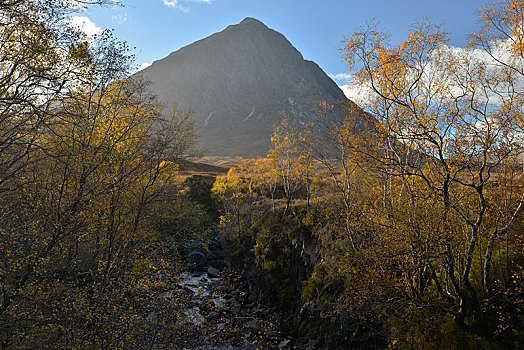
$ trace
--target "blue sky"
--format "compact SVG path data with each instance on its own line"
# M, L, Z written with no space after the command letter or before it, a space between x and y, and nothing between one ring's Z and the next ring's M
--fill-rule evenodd
M125 6L121 8L107 7L87 10L77 16L89 18L92 32L100 29L114 29L117 37L128 42L131 47L136 47L137 65L153 62L188 44L222 30L230 24L236 24L246 17L255 17L270 27L284 34L306 59L315 61L329 74L333 76L349 72L341 57L340 48L342 39L375 16L391 34L394 42L399 42L405 38L408 25L424 17L430 17L433 22L444 21L445 29L453 33L452 45L463 46L466 34L474 31L479 24L476 12L485 2L480 0L319 0L121 0ZM339 84L345 83L342 79L336 79Z

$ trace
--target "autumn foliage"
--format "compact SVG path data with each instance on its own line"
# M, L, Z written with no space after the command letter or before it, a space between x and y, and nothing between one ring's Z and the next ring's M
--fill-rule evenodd
M151 253L165 251L166 245L154 231L155 223L151 222L152 208L166 188L176 187L176 159L183 156L194 140L192 123L187 115L175 110L170 118L163 118L160 105L147 92L147 84L137 79L125 80L131 68L132 58L126 45L117 42L108 31L95 38L89 38L66 25L67 14L74 10L61 1L1 1L0 6L0 54L1 80L0 97L0 333L0 348L99 348L146 347L158 341L174 341L177 311L160 296L173 278L165 278L165 272L177 269L174 263ZM169 334L163 332L171 326Z
M272 273L275 259L266 254L277 248L293 262L293 251L304 257L307 243L319 253L320 259L309 271L301 290L303 302L319 307L324 316L350 315L368 325L368 331L355 332L352 345L359 346L381 324L374 337L384 339L392 346L404 348L444 348L460 346L467 348L518 347L522 344L523 264L522 236L524 199L522 165L523 105L522 93L523 69L523 2L508 1L480 9L481 29L470 36L469 46L463 50L449 45L450 34L427 20L412 25L407 40L395 45L376 20L344 39L343 55L350 68L360 67L355 75L356 84L367 93L364 111L349 105L345 121L339 123L323 120L335 106L319 103L318 122L293 126L287 119L275 128L269 160L252 160L230 171L225 186L236 194L243 185L245 197L252 192L251 202L263 203L262 197L270 194L275 209L275 194L256 186L256 177L277 183L277 209L282 217L282 227L286 227L285 218L291 216L307 228L311 238L297 238L290 229L283 233L258 221L252 235L258 269ZM310 174L313 197L305 202L306 182L300 178L309 169L303 159L311 159L324 170ZM242 212L242 222L268 220L249 205ZM315 137L319 129L324 129L324 137ZM277 260L280 271L287 265ZM261 162L270 166L262 169Z
M146 82L130 77L132 58L127 47L106 32L92 39L66 25L66 17L75 10L68 1L0 1L0 303L0 348L182 348L200 330L184 322L184 296L175 290L180 260L177 243L207 231L228 253L225 264L237 270L259 302L285 310L290 333L303 338L316 336L319 344L334 348L520 348L524 342L524 183L522 166L524 125L524 58L523 1L505 1L479 9L480 29L469 36L467 48L450 47L451 34L426 19L412 25L405 41L395 44L375 20L345 38L342 51L350 69L356 69L355 83L367 96L362 108L350 103L336 107L320 101L315 120L303 120L291 111L273 130L268 158L241 160L224 176L217 176L204 205L191 200L181 184L177 165L195 142L194 127L188 114L176 109L166 111L148 91ZM206 210L219 217L218 227L201 225ZM345 120L330 120L334 108L346 111ZM105 4L104 0L83 3Z

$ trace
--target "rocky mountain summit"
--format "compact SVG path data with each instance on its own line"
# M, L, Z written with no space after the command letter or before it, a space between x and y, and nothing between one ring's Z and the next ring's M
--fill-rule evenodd
M317 101L325 101L331 104L347 100L344 94L316 63L304 59L300 52L281 34L271 29L256 19L246 18L240 23L180 49L137 73L152 82L151 89L167 107L175 105L182 109L192 111L198 126L199 144L204 154L224 156L266 156L273 124L280 122L283 112L304 120L314 120L313 110Z

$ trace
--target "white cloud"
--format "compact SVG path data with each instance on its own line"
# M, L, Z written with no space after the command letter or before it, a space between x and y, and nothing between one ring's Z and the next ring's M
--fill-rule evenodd
M353 75L348 73L339 73L337 74L329 74L329 77L334 80L338 82L341 82L346 83L352 81L353 77Z
M201 2L209 4L211 4L213 0L163 0L164 5L182 10L183 11L188 12L189 8L181 4L185 4L189 2Z
M494 74L503 66L486 52L479 49L471 49L445 45L441 47L432 54L429 55L430 60L425 65L417 68L423 70L422 79L420 85L423 91L426 88L432 89L435 84L440 84L445 83L450 98L457 98L467 93L460 81L466 81L471 74L470 70L475 66L481 66L489 74ZM361 85L355 83L353 74L343 73L337 74L329 74L330 77L337 82L340 88L348 98L362 107L368 106L377 95L374 93L369 84ZM503 62L507 62L514 63L509 56L506 43L500 43L495 48L493 55ZM501 98L510 96L499 90L499 94L487 92L486 96L478 95L477 98L482 99L483 98L492 105L499 105L501 102ZM461 60L465 63L455 68L454 75L450 75L447 69L441 65L453 60ZM408 73L407 78L412 81L418 80L419 71L414 71L412 75ZM512 82L518 87L524 90L524 78Z
M87 17L83 16L75 16L67 19L67 24L73 28L77 29L83 32L89 37L96 35L99 35L104 31L100 28Z
M329 77L333 79L339 86L339 88L343 91L347 98L359 105L359 106L364 107L370 100L370 95L373 91L367 86L362 86L355 83L354 79L354 75L350 73L340 73L336 74L329 74Z
M137 70L138 71L140 71L149 67L150 65L151 67L151 64L147 62L143 62L145 63L140 64Z
M361 107L365 107L369 103L370 99L370 95L372 91L369 87L364 87L354 84L349 84L345 85L338 86L344 93L348 99L349 99Z

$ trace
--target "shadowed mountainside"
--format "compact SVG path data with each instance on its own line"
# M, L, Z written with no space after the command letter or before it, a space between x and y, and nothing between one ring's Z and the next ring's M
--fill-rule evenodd
M317 101L325 101L331 104L347 100L344 94L316 63L304 59L299 51L281 34L271 29L256 19L246 18L239 24L230 26L220 32L182 48L163 59L154 62L151 66L137 74L151 81L151 89L166 106L176 105L185 110L191 110L198 126L199 144L205 155L226 156L266 156L269 147L272 126L281 120L283 112L295 111L293 115L302 120L315 120L313 110ZM334 114L332 118L340 117Z

